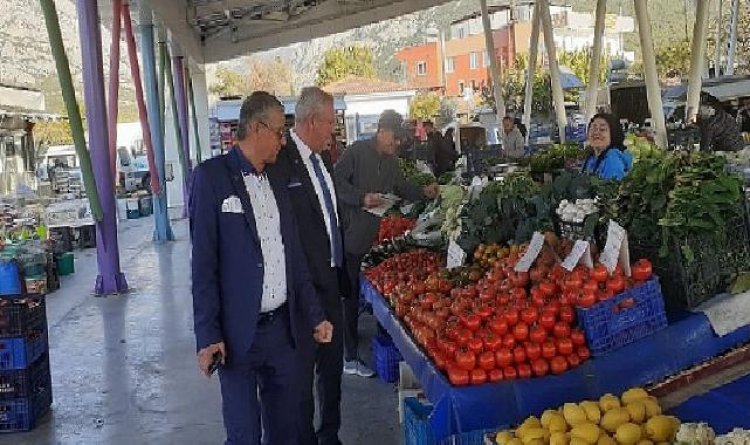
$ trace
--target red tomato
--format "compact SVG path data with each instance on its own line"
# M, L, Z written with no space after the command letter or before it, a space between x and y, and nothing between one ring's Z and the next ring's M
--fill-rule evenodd
M487 382L487 374L485 370L480 368L476 368L470 372L470 385L478 385L483 384Z
M556 321L554 313L549 311L545 311L539 318L539 326L541 327L546 331L551 331L553 328Z
M607 290L611 290L615 295L621 293L625 288L625 279L621 276L614 276L607 281Z
M508 331L508 325L504 318L499 317L490 321L489 324L490 329L495 333L499 335L505 335Z
M549 341L542 343L542 357L547 359L551 359L553 357L557 355L557 348L554 342L550 341Z
M646 281L651 277L652 273L652 266L651 262L647 259L640 259L632 266L631 271L633 279L640 281Z
M496 297L496 290L492 288L486 288L481 291L480 290L479 296L480 300L484 302L488 302L494 300Z
M539 344L543 343L547 338L547 333L543 327L537 326L531 330L529 337L530 341L534 343Z
M530 365L526 363L521 363L517 365L518 374L519 378L526 379L531 378L532 375L532 371Z
M574 322L575 318L575 313L572 307L568 306L564 306L560 308L559 320L566 323L571 324Z
M597 299L596 292L587 290L582 293L578 298L577 302L577 306L583 308L590 308L596 303Z
M481 323L481 319L479 315L473 314L466 314L462 316L461 315L460 320L462 325L471 331L475 331L479 329Z
M578 367L581 363L581 358L576 354L571 354L566 357L566 358L568 362L570 370L571 369Z
M469 381L469 371L459 368L455 367L448 371L449 382L450 381L452 385L457 386L463 386L468 385Z
M592 279L599 283L605 283L609 277L609 273L604 265L598 264L592 269L591 274Z
M545 359L540 358L533 361L532 364L532 369L535 376L540 377L545 375L549 372L550 366Z
M516 273L512 273L510 277L511 282L514 287L519 288L525 287L529 281L529 276L528 272L520 272Z
M513 349L513 359L516 364L518 364L526 362L527 357L526 356L525 350L522 346L517 346L517 347Z
M502 346L508 349L512 349L516 344L516 340L513 334L509 333L504 336L502 342Z
M498 349L502 344L502 338L494 333L490 332L483 338L484 346L484 350L489 351L494 351Z
M546 298L539 296L537 297L532 297L532 305L537 308L541 308L545 306L546 302Z
M539 315L537 309L533 307L530 307L523 310L520 315L521 320L528 325L533 325L537 320Z
M589 349L585 346L581 346L577 348L577 354L581 359L582 362L587 360L590 358L591 354Z
M513 380L517 378L518 374L516 368L512 366L508 366L504 368L503 369L503 373L504 379L509 380Z
M517 309L513 308L509 308L504 312L503 316L508 326L514 326L518 323L519 319L519 313Z
M554 336L557 338L562 338L569 337L571 332L570 324L562 321L558 321L555 325L553 329Z
M467 329L462 329L458 331L456 339L459 346L467 346L469 342L473 337L473 336L472 332Z
M520 324L515 325L513 329L513 334L515 339L520 342L524 341L528 338L529 334L529 329L527 324L523 323L518 323Z
M433 360L435 364L436 367L440 370L445 370L447 363L446 357L443 352L436 352L433 356Z
M468 347L473 353L478 354L482 352L483 348L483 341L481 338L475 337L468 342Z
M557 347L559 354L566 356L572 354L574 350L574 346L572 340L569 338L561 338L557 340Z
M456 352L455 359L456 363L460 368L465 370L470 371L475 368L476 364L476 356L472 351L468 350L460 350Z
M536 343L527 343L525 346L525 350L527 358L532 361L541 358L541 348L540 344Z
M581 288L583 284L582 279L571 275L571 277L566 280L565 279L564 286L566 290L568 290L573 291L578 290Z
M518 288L514 288L511 292L511 296L517 301L522 301L526 299L527 295L526 290L522 287L516 287Z
M495 362L498 367L505 367L510 366L513 362L513 355L510 349L503 348L495 352Z
M578 329L573 329L570 336L574 346L582 346L586 344L586 341L585 336L582 330Z
M551 359L550 363L550 367L553 374L558 375L563 373L568 370L568 362L565 357L560 356L556 356Z
M481 320L482 321L489 319L492 315L493 314L493 310L491 306L487 305L480 307L477 311L477 313Z
M495 357L493 352L487 351L480 354L478 360L479 367L484 370L488 371L495 368Z
M493 383L495 383L499 382L503 380L503 373L501 369L493 369L489 371L488 376L488 380Z
M599 288L599 283L594 280L590 280L583 284L582 290L595 293L598 292Z
M552 282L548 281L543 281L539 286L540 292L546 296L551 297L555 294L556 290L556 286Z

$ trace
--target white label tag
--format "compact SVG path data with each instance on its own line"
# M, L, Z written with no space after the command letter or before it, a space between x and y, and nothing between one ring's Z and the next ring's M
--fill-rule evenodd
M571 272L582 260L584 265L590 268L593 267L593 263L590 250L590 244L588 241L578 240L575 243L569 255L565 259L562 264L562 267Z
M615 269L618 263L623 264L623 268L629 277L629 256L627 240L627 234L626 230L614 221L610 220L608 227L608 232L606 244L600 256L600 261L607 269L611 274Z
M447 255L447 262L446 267L449 269L462 266L464 264L466 257L466 253L455 241L451 240L449 243Z
M544 236L539 232L535 232L533 235L528 248L523 257L519 260L514 269L517 272L528 272L531 267L538 256L544 244Z

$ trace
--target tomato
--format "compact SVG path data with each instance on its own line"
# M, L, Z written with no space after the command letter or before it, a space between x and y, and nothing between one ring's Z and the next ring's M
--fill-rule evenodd
M581 362L581 358L576 354L571 354L566 357L570 369L580 366Z
M559 356L554 356L550 361L550 366L551 370L554 375L558 375L563 373L568 370L568 362L565 357Z
M625 288L625 279L621 276L614 276L607 281L607 290L609 291L611 290L614 294L618 294L622 292Z
M447 364L447 360L445 354L439 351L434 353L433 357L432 357L436 367L440 370L445 370Z
M559 322L555 323L553 330L554 336L557 338L564 338L570 336L571 329L569 324L560 320Z
M481 353L478 357L478 364L479 368L483 369L488 371L495 368L495 357L494 353L490 351L486 351Z
M589 280L582 286L582 290L585 292L594 292L594 293L598 292L599 288L599 284L597 281L593 280Z
M503 373L501 369L493 369L488 372L488 380L493 383L495 383L499 382L503 380Z
M537 326L531 330L529 337L530 341L534 343L539 344L543 343L547 338L547 333L543 327Z
M525 346L526 357L530 360L538 360L541 356L541 348L540 344L536 343L527 343Z
M484 345L484 350L489 351L496 351L502 344L502 338L498 335L490 331L483 339Z
M590 350L585 346L581 346L577 348L577 355L581 358L581 362L589 359L591 355Z
M525 287L529 281L529 276L528 272L513 272L510 277L511 283L514 287L519 288Z
M504 318L499 317L490 321L489 326L491 330L495 333L499 335L505 335L508 331L508 325Z
M482 352L483 348L483 341L481 338L475 337L470 340L469 341L467 346L473 353L478 354Z
M551 331L553 328L556 321L554 313L550 311L545 310L539 318L539 326L543 328L546 331Z
M538 297L532 297L532 305L537 308L541 308L545 306L546 302L545 298L541 296L536 296Z
M569 338L561 338L557 340L557 347L559 354L566 356L572 354L574 350L574 346L572 340Z
M571 291L579 290L582 287L583 283L582 279L571 275L571 277L566 280L565 279L564 285L565 289Z
M556 290L556 286L552 282L548 281L543 281L539 286L540 291L546 296L551 297L555 294Z
M491 288L486 288L481 291L480 290L479 296L480 300L485 303L494 300L496 297L496 293L495 289Z
M481 323L481 319L479 315L473 314L466 314L462 316L461 315L460 320L462 325L471 331L477 331L479 328Z
M448 371L448 375L450 383L455 386L463 386L468 385L469 381L469 373L467 370L455 367L453 367Z
M511 349L516 345L516 340L512 333L507 333L503 338L502 342L502 346L506 348Z
M517 301L523 301L527 299L527 294L525 289L523 288L514 288L511 292L511 297Z
M597 301L596 291L585 291L578 297L577 306L583 308L589 308L593 306Z
M533 361L532 364L532 369L535 376L540 377L546 375L549 371L550 367L548 363L545 359L540 358Z
M473 336L472 332L467 329L462 329L457 332L456 336L456 340L459 346L466 346L473 337Z
M609 277L609 274L605 266L601 264L597 264L591 271L591 278L598 283L605 283Z
M476 364L476 357L473 351L467 350L460 350L456 352L455 359L457 365L462 369L469 371L475 368Z
M651 277L652 273L652 266L651 262L647 259L639 259L631 268L631 273L633 278L638 281L646 281Z
M542 357L547 358L545 359L550 359L556 355L557 355L557 348L554 342L550 341L547 341L542 344L541 349L542 347Z
M623 310L631 308L635 306L635 300L632 298L628 298L621 301L618 306L620 310Z
M544 273L540 268L536 267L535 267L530 270L529 274L530 278L530 279L533 283L537 283L544 279Z
M505 348L501 348L495 352L495 362L498 367L505 367L510 366L513 362L513 355L510 349Z
M560 321L570 324L574 323L575 317L575 313L572 307L568 306L563 306L562 308L561 306L559 317Z
M539 314L536 308L531 307L523 310L520 315L521 320L528 325L532 325L537 321Z
M503 369L503 373L504 379L509 380L513 380L517 378L518 374L516 368L512 366L508 366L504 368Z
M519 314L518 310L514 308L510 308L504 312L503 316L508 326L515 326L518 322L519 318Z
M586 341L584 333L579 329L575 329L571 331L570 337L572 341L574 346L582 346L586 344Z
M513 359L516 364L522 363L526 362L527 357L526 356L525 350L522 346L518 346L513 349Z
M532 374L532 370L529 364L525 363L521 363L517 365L517 369L519 378L526 379L531 378Z
M520 342L524 341L528 338L529 334L529 329L527 324L523 323L520 323L513 327L513 334L515 339Z

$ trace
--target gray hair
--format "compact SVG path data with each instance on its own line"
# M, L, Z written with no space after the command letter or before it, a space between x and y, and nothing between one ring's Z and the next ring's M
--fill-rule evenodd
M333 96L318 87L311 86L303 88L295 108L295 122L298 123L305 122L317 113L324 110L326 106L333 103Z
M247 135L247 127L254 122L265 122L269 117L270 112L275 109L279 110L283 113L284 107L278 99L270 93L263 91L255 91L245 99L241 107L237 132L237 136L238 140L244 140Z

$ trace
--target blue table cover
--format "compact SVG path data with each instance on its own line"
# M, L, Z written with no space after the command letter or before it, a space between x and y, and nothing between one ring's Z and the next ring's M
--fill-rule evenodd
M750 340L750 327L743 327L723 337L715 335L708 320L703 314L683 313L671 320L667 328L651 336L626 346L606 356L589 360L577 368L560 375L464 387L453 387L416 343L382 296L364 277L361 281L361 294L372 306L374 315L386 330L420 382L427 397L435 406L430 421L437 440L451 435L483 429L504 427L516 424L531 415L540 415L545 409L558 407L565 403L597 398L606 393L619 394L631 387L657 382Z
M692 397L669 412L684 422L707 422L717 434L726 434L734 428L750 429L750 374L699 396Z

